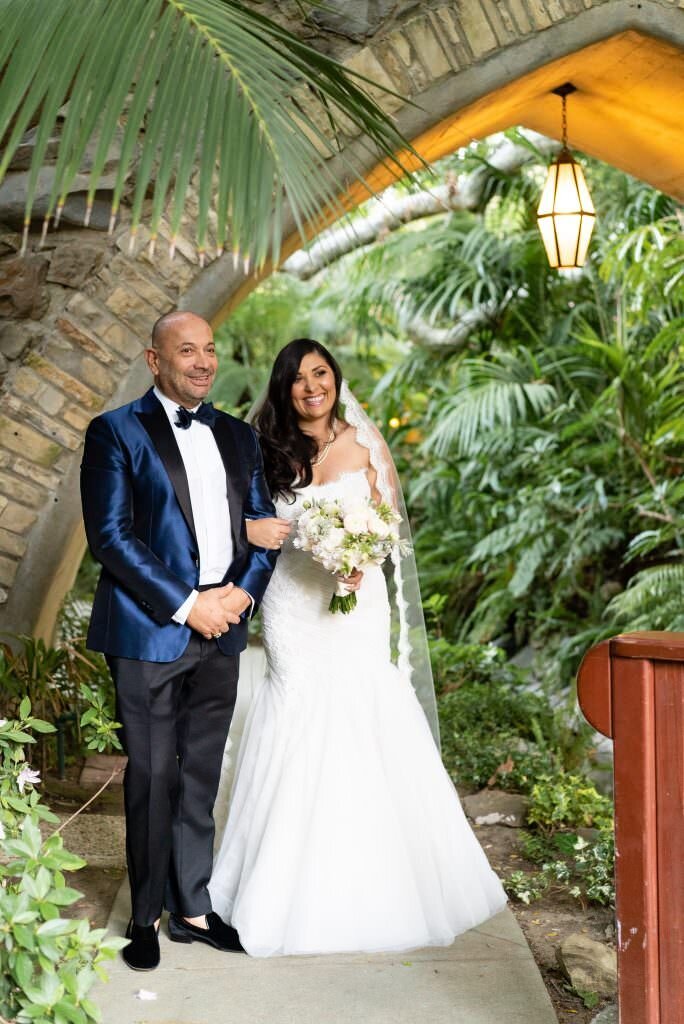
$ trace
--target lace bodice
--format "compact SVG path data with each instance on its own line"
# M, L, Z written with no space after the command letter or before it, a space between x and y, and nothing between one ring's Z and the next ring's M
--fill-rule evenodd
M308 499L324 496L341 497L347 498L352 497L365 498L370 497L371 491L366 468L361 468L356 470L346 471L332 480L317 484L312 483L306 487L295 489L295 500L291 501L281 498L275 500L278 517L294 521L301 515L304 502ZM295 528L288 538L290 546Z

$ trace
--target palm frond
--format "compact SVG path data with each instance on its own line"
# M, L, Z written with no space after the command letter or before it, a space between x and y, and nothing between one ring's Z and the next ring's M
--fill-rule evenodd
M626 629L635 630L641 629L658 630L681 630L684 625L684 612L682 604L682 594L684 590L684 566L681 562L656 566L641 571L634 576L627 589L613 598L606 609L606 616Z
M0 9L0 73L4 81L0 101L0 137L4 140L0 171L1 182L28 128L38 125L26 190L24 224L26 237L34 213L39 176L59 116L63 118L52 184L42 206L45 223L58 218L76 175L83 170L87 148L95 146L87 198L90 210L107 159L116 142L118 165L112 200L112 217L117 215L128 180L133 175L132 230L141 222L146 197L153 191L150 228L153 239L164 217L168 217L172 239L178 232L189 188L197 186L197 228L200 251L207 247L209 211L213 208L218 218L217 241L262 263L270 252L277 261L284 228L284 198L300 232L327 207L334 207L349 178L361 176L361 165L345 155L339 136L340 122L357 137L358 160L397 162L396 152L408 146L390 119L366 93L370 82L307 45L293 34L236 0L6 0Z
M474 564L511 551L516 548L529 537L530 530L528 523L516 521L506 523L505 525L493 530L480 540L473 548L469 561Z
M464 360L463 367L467 375L466 379L441 407L438 420L425 444L426 449L443 456L455 446L463 453L469 452L483 434L496 428L511 429L518 423L523 423L540 416L550 408L557 395L554 385L534 378L536 368L530 362L530 353L511 354L500 353L497 361L485 360Z
M553 539L551 535L547 534L536 538L529 546L524 548L517 563L515 571L509 583L508 588L515 599L521 597L527 592L533 581L539 568L543 565L547 555L553 546Z

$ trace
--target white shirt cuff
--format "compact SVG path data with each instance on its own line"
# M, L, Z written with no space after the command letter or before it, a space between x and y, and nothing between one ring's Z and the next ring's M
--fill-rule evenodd
M194 589L188 597L172 616L172 620L180 624L185 624L188 616L198 596L198 591Z
M250 601L250 606L246 609L244 614L246 614L248 619L252 618L254 611L254 600L251 594L242 587L240 588L248 597Z

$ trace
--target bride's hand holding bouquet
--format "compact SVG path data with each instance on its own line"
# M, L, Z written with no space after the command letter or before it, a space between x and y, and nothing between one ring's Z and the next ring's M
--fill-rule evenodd
M297 533L293 543L298 549L310 552L314 560L333 575L347 577L369 565L381 565L392 552L406 554L409 545L399 539L399 525L401 518L386 502L376 502L371 499L346 501L339 499L306 500L303 512L297 522ZM357 600L355 592L349 593L343 580L339 580L329 606L331 612L349 613L357 606Z

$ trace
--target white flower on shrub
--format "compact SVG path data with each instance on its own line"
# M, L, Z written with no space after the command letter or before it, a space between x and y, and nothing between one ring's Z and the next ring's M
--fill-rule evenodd
M26 785L26 784L35 785L41 783L40 772L31 769L29 765L25 765L21 770L17 778L17 786L22 794Z
M3 825L1 821L0 824L0 841L4 840L6 837L6 833Z

